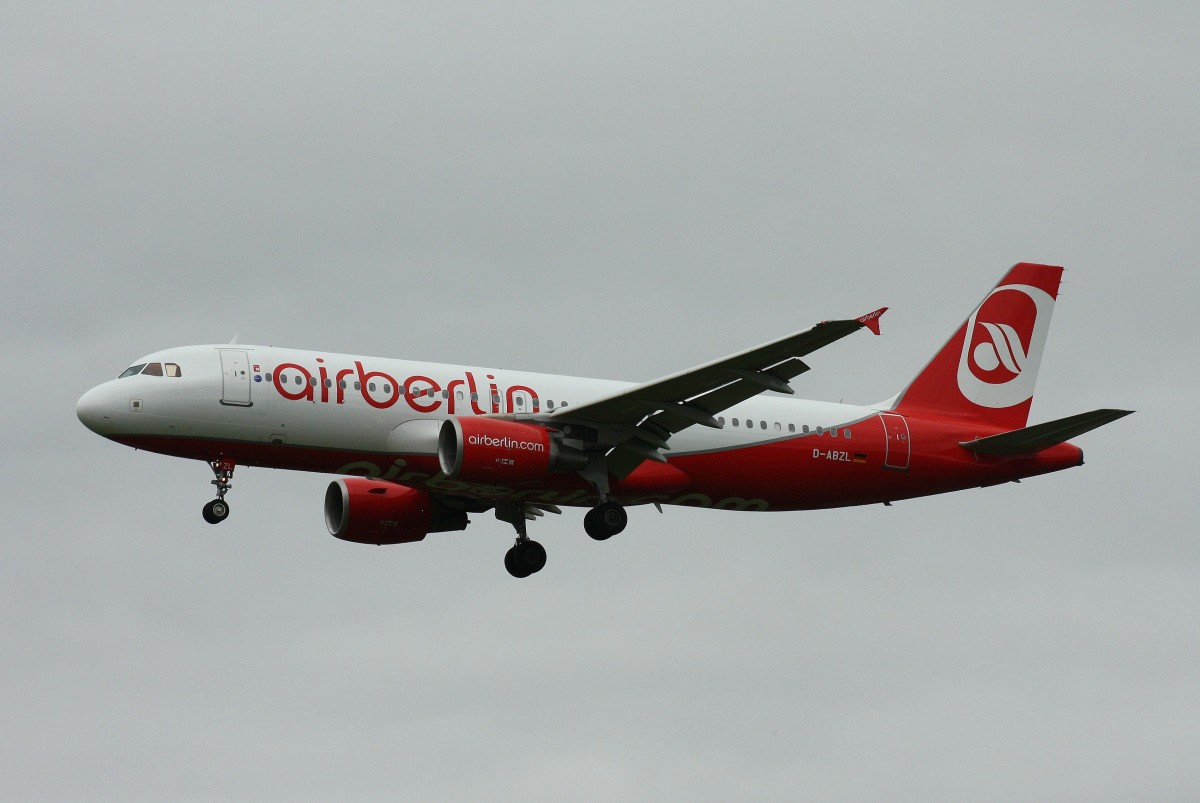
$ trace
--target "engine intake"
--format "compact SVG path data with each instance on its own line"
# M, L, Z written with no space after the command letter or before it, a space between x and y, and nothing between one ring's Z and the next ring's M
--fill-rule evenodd
M536 425L478 417L451 417L443 423L439 434L438 455L440 468L447 477L473 482L522 482L540 479L550 473L582 470L587 464L587 455L578 450L564 446L553 438L549 429Z

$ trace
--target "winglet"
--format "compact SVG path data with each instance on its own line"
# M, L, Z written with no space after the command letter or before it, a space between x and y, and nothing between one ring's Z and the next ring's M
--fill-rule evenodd
M856 319L861 324L867 328L877 336L881 334L880 329L879 319L888 309L886 306Z

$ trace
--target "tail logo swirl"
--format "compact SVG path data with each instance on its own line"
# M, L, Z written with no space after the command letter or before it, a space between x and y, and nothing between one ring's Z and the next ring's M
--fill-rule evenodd
M1036 287L1015 284L997 287L975 311L967 323L962 352L957 373L959 389L967 399L981 406L998 409L1017 405L1032 397L1038 366L1045 341L1054 300L1049 294Z
M1005 323L997 323L978 322L987 334L988 340L977 344L972 351L973 368L977 368L985 375L980 378L987 382L986 376L1002 368L1008 373L1008 381L1020 374L1027 359L1025 348L1013 325Z

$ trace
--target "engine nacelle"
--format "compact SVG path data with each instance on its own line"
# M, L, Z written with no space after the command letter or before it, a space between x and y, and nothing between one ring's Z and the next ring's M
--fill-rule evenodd
M467 514L439 504L425 491L388 482L361 478L346 478L334 481L328 486L324 504L325 521L330 534L342 540L370 544L393 544L420 541L430 532L466 529Z
M581 470L587 463L587 456L582 452L560 444L552 438L550 430L536 425L479 417L451 417L444 422L439 435L438 454L441 470L446 476L472 482L514 483L540 479L553 472Z

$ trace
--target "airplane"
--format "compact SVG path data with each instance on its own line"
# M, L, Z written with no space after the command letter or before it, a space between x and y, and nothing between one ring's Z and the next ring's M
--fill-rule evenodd
M77 402L77 417L91 430L124 446L209 463L217 496L202 508L205 521L219 524L229 516L228 494L236 465L337 474L324 493L324 517L329 534L347 541L378 545L420 542L427 534L464 530L471 515L490 512L517 532L503 563L512 577L525 578L544 568L547 551L528 536L527 523L564 507L587 507L583 529L595 540L605 540L625 530L628 505L673 505L744 511L789 511L875 504L1009 482L1083 465L1082 451L1068 440L1133 412L1106 408L1027 426L1034 386L1064 268L1021 262L1011 268L903 391L883 403L865 406L793 399L792 381L810 369L802 358L864 328L878 336L885 307L856 318L824 321L811 328L672 375L640 384L576 377L236 344L177 347L142 356L116 378L88 390Z

